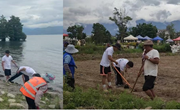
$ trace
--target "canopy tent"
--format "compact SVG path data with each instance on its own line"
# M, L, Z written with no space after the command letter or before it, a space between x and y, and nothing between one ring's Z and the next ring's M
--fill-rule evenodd
M167 39L166 42L173 42L173 40L171 39Z
M139 39L137 40L144 40L144 38L140 35L139 35L135 37Z
M63 38L65 36L66 37L70 35L66 34L63 34Z
M161 41L164 40L160 37L158 36L152 39L152 40L156 41L159 40Z
M153 39L147 36L145 36L144 39L147 40L151 40Z
M139 39L131 35L129 35L129 36L124 38L124 40L137 40Z
M175 39L172 40L175 41L180 41L180 37L179 37Z

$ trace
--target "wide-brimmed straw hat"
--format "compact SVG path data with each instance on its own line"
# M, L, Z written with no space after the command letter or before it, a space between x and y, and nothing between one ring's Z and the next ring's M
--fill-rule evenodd
M150 45L153 45L153 42L150 40L146 40L143 45L145 46L148 45L146 46Z
M80 52L73 46L75 45L69 44L65 50L65 52L73 54L74 53Z

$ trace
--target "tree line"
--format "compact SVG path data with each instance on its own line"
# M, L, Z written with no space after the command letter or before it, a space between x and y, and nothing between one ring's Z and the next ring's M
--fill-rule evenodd
M118 28L118 30L115 36L116 40L120 40L122 43L124 38L131 34L131 35L136 36L140 35L144 37L145 36L149 36L147 37L153 38L157 36L158 30L156 26L152 25L152 23L147 23L137 24L136 27L127 28L127 24L133 19L131 17L126 15L126 10L121 10L123 9L117 10L119 9L115 8L114 9L113 17L109 17L109 20L113 21L117 26ZM111 34L102 24L98 23L94 23L91 37L92 42L96 43L97 44L106 43L110 43L112 42L112 38L113 36ZM81 25L75 25L73 26L69 26L67 30L68 34L70 38L75 38L79 40L86 38L86 34L84 32L83 34L84 27ZM171 39L173 39L179 36L180 36L180 32L175 32L174 26L175 25L171 23L171 24L165 27L167 28L158 34L161 38L166 39L168 39L168 37L166 33L166 30L169 34Z
M5 20L7 19L2 15L0 18L0 37L1 41L5 41L7 37L8 38L9 38L10 41L16 41L25 40L27 36L26 35L23 31L22 33L23 26L21 22L20 23L20 18L18 17L16 17L12 15L9 20Z

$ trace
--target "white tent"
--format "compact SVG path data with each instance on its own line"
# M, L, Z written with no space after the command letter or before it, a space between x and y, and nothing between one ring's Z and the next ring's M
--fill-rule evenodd
M129 36L124 38L124 40L137 40L139 39L131 35L129 35Z

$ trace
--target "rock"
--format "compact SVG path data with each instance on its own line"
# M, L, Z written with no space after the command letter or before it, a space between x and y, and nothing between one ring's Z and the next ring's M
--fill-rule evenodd
M14 97L16 96L10 93L8 93L7 96L12 98L16 98Z
M10 105L8 106L12 107L25 108L22 104L18 103L10 103Z
M3 102L4 101L1 97L0 100L0 102Z
M6 93L3 91L1 91L1 94L4 95Z
M53 92L46 92L49 94L54 96L59 95L59 93Z
M23 96L22 99L25 100L27 99Z
M13 103L17 101L14 99L8 99L8 102Z
M152 109L152 107L150 106L148 107L144 108L146 109Z
M41 101L42 104L46 104L46 102L45 101Z
M55 105L50 105L47 107L54 109L55 109Z

